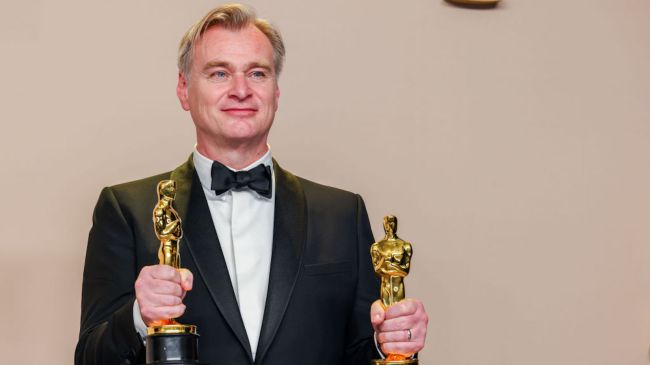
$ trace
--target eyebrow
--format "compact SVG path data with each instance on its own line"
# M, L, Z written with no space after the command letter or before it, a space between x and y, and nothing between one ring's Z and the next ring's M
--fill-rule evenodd
M233 69L235 67L232 63L225 61L214 60L206 63L203 69L204 72L212 68L216 68L221 67L229 69ZM261 68L270 71L273 69L268 63L264 62L253 61L245 65L245 69L248 70L254 68Z
M221 67L228 68L232 68L232 66L230 63L223 61L219 61L213 60L215 61L210 61L205 64L203 68L204 72L205 71L211 68Z

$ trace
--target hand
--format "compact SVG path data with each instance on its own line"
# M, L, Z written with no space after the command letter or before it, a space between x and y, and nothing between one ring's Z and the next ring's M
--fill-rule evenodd
M380 300L375 301L371 307L371 322L376 334L378 343L382 352L386 355L389 354L398 354L410 356L420 351L424 346L426 336L428 321L428 317L421 301L416 299L406 299L392 305L385 310L384 309ZM409 340L409 330L411 335Z
M147 266L142 269L135 283L135 291L141 316L145 324L149 326L162 323L171 318L176 318L182 315L185 310L185 306L182 302L186 292L192 289L193 277L190 271L186 269L176 269L167 265L156 265L152 266Z

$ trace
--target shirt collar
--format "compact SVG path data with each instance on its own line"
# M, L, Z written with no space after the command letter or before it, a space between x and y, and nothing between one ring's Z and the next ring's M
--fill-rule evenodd
M213 160L210 159L200 153L195 145L193 153L193 158L194 166L202 186L203 186L204 190L214 193L211 189L212 176L211 172ZM274 186L274 173L273 169L271 148L268 144L268 149L266 153L256 161L241 169L235 169L225 165L229 169L233 171L244 171L249 170L261 164L271 167L272 183Z

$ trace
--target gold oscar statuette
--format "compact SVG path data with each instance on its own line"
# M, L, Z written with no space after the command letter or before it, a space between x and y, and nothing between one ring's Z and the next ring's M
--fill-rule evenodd
M173 317L159 322L147 328L146 347L146 364L198 364L198 336L196 326L180 324ZM153 210L153 222L155 234L160 241L160 247L158 252L159 264L172 266L176 269L181 269L179 244L183 234L180 216L173 206L176 193L176 183L172 180L163 180L158 183L157 187L158 201Z
M397 218L394 216L385 216L383 222L385 234L383 239L373 244L370 249L370 252L374 270L381 280L380 293L380 298L384 309L398 302L402 301L405 297L404 279L409 273L412 254L412 247L410 243L401 239L397 235ZM388 353L385 359L372 360L370 364L377 365L393 365L418 364L418 360L409 358L406 354Z

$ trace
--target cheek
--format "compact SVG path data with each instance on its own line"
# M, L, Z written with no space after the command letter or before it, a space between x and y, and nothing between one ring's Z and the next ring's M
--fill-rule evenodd
M280 90L276 87L274 95L274 109L277 110L279 104Z
M260 87L256 89L256 94L259 99L259 101L263 104L268 108L274 111L278 108L279 93L279 89L272 85L259 85Z
M191 99L193 105L197 107L205 107L217 104L223 94L224 93L212 85L200 85L195 85L188 90L189 94L189 99Z

